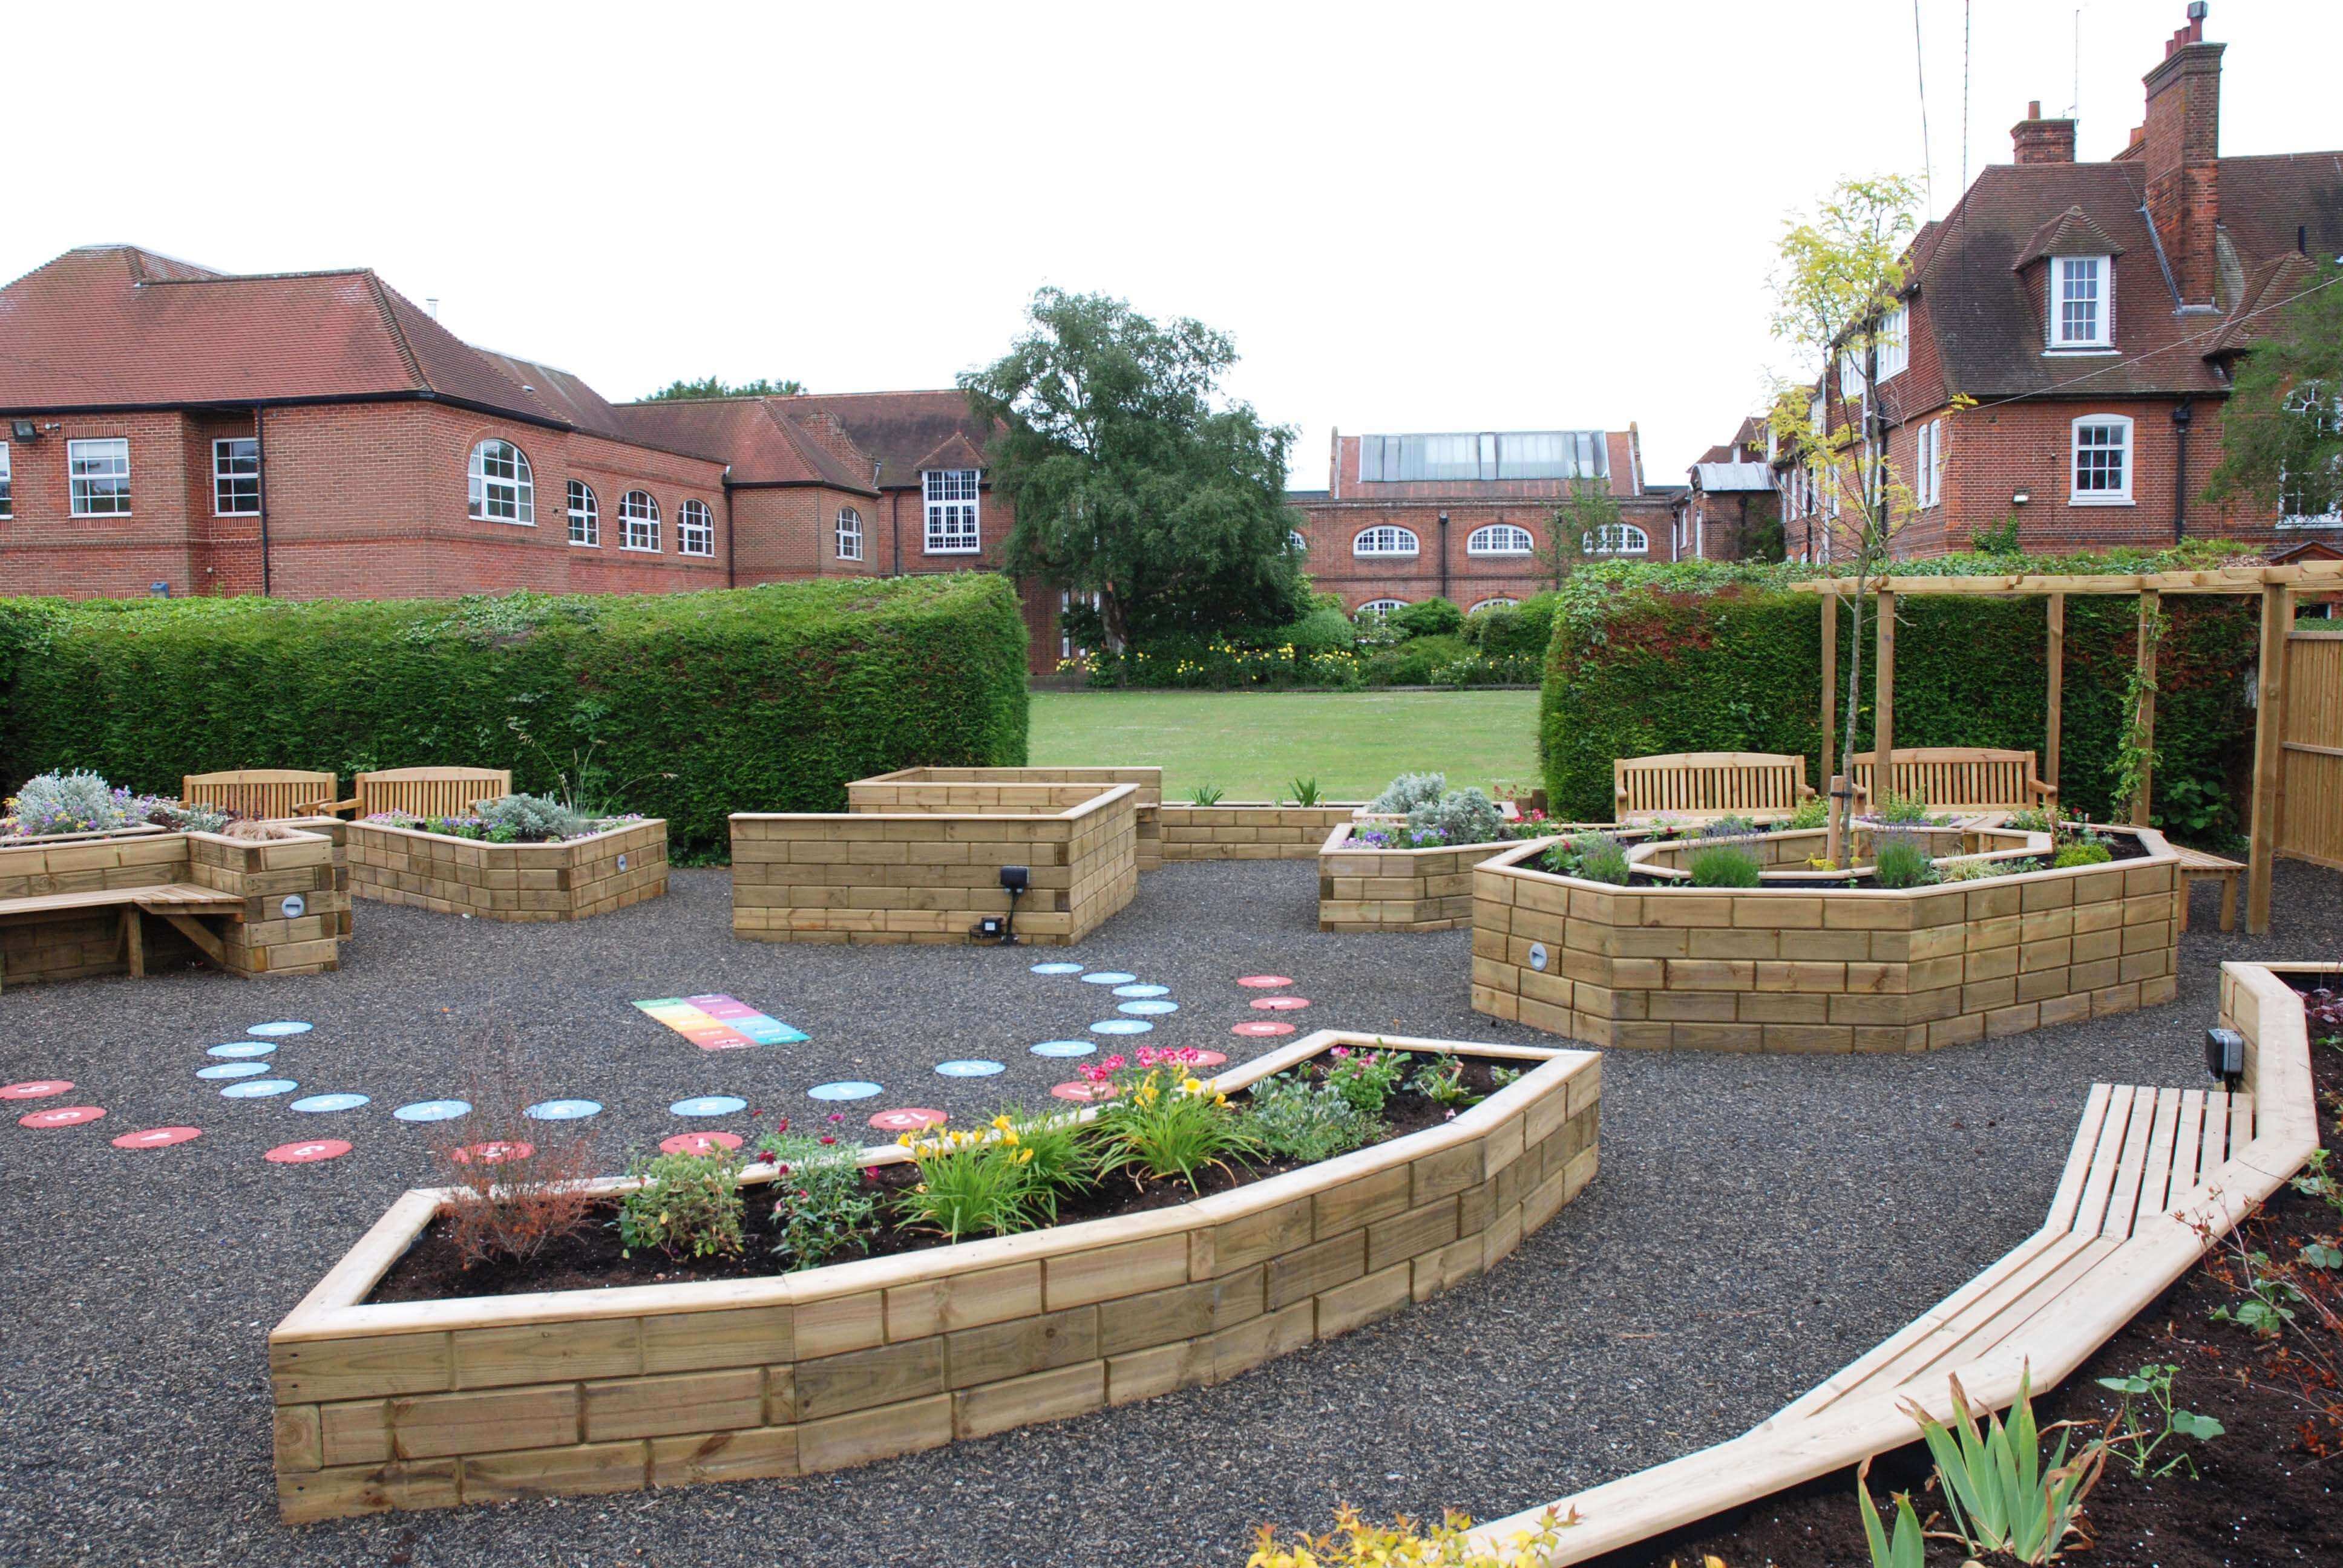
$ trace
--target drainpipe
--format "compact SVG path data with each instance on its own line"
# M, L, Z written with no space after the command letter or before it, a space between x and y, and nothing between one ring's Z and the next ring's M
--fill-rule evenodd
M1440 597L1446 598L1450 597L1449 535L1450 516L1445 510L1438 513L1439 540L1439 569Z
M720 477L726 506L725 518L727 588L737 588L737 539L734 493L730 487L730 465L727 464Z
M2193 397L2184 396L2170 413L2176 437L2176 472L2173 526L2175 541L2178 542L2186 538L2186 510L2187 496L2187 439L2193 417Z
M263 579L262 586L263 597L270 597L272 588L268 510L269 484L266 471L266 462L263 439L264 409L256 404L253 409L256 455L259 496L259 540Z

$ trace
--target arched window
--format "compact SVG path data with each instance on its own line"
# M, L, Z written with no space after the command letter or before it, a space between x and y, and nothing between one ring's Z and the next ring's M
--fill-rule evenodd
M1499 524L1474 529L1467 539L1468 556L1515 556L1531 554L1534 548L1534 539L1527 529L1513 525Z
M1309 542L1303 534L1297 530L1289 530L1288 542L1289 549L1295 554L1307 554L1309 549Z
M1582 548L1586 553L1594 555L1646 555L1649 551L1649 537L1644 529L1634 525L1623 523L1604 525L1582 536Z
M841 560L860 561L864 558L862 520L858 510L850 506L840 508L836 520L836 548L838 558Z
M468 514L472 518L534 525L533 484L529 462L518 447L498 438L480 441L471 451L468 468Z
M1363 529L1353 538L1353 556L1361 558L1415 556L1420 552L1419 538L1411 529L1385 525Z
M1496 597L1478 601L1469 608L1467 614L1499 608L1514 608L1519 600L1504 597Z
M713 555L713 522L711 510L705 503L697 499L686 499L679 508L677 536L679 554L708 558Z
M598 499L589 486L573 477L567 483L567 508L569 541L572 545L596 547L599 542Z
M1405 608L1405 601L1393 598L1378 598L1361 605L1356 613L1359 618L1372 618L1380 621L1393 611Z
M655 551L659 550L660 512L655 500L648 492L629 489L622 498L620 507L622 528L622 549Z

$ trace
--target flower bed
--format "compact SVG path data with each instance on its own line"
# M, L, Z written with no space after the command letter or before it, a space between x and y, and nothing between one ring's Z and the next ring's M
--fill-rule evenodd
M548 842L500 842L439 830L409 819L369 819L347 824L346 844L352 891L364 898L505 921L568 920L600 914L665 894L668 870L667 826L663 819L619 819L607 821L578 836Z
M849 811L922 812L926 811L980 812L999 809L1023 809L1063 799L1051 795L1047 787L1079 784L1101 787L1129 783L1137 789L1135 828L1137 869L1156 869L1164 859L1159 816L1163 806L1160 767L928 767L906 769L855 781L848 786Z
M1588 1053L1321 1033L1215 1079L1212 1089L1232 1093L1342 1045L1516 1060L1531 1070L1451 1121L1175 1206L766 1277L429 1302L367 1302L376 1284L428 1227L447 1193L409 1191L270 1334L280 1513L292 1523L369 1511L820 1472L1224 1380L1282 1353L1384 1316L1492 1267L1583 1188L1596 1166L1600 1061ZM910 1161L907 1149L862 1151L866 1168ZM752 1167L743 1181L769 1183L775 1172Z
M2159 833L2137 828L2133 858L1906 888L1846 887L1844 870L1823 881L1785 881L1777 872L1753 887L1628 886L1539 869L1551 840L1519 846L1484 859L1472 874L1474 1009L1599 1045L1792 1051L1920 1050L2169 1001L2175 994L2178 937L2177 858Z

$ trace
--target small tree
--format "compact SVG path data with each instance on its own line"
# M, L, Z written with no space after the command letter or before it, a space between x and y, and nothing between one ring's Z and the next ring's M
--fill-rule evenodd
M2223 413L2224 459L2214 471L2205 495L2208 502L2249 498L2288 518L2331 515L2343 498L2343 266L2323 261L2295 300L2278 316L2273 331L2243 359Z
M738 384L729 384L715 375L695 380L676 379L664 387L647 396L643 400L648 402L715 399L731 397L802 395L806 389L802 384L793 379L759 378Z
M1536 552L1540 567L1552 589L1559 591L1564 580L1603 539L1604 529L1617 527L1622 522L1623 511L1604 480L1584 478L1572 481L1567 498L1552 510L1547 520L1547 540Z

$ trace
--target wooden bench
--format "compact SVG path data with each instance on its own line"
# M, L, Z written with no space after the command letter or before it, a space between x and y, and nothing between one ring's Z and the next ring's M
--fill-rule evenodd
M184 776L180 799L186 806L206 806L253 819L291 818L318 809L335 801L339 779L335 772L274 769L254 769Z
M1614 818L1618 822L1697 821L1726 816L1775 819L1790 814L1815 791L1805 783L1805 759L1799 755L1713 751L1614 759Z
M1900 798L1918 799L1933 810L1961 814L1988 811L2018 811L2053 806L2056 789L2038 779L2036 752L1989 749L1931 748L1893 750L1885 789ZM1863 809L1874 806L1876 753L1864 753L1847 758L1850 783Z
M378 813L395 811L419 818L456 817L468 813L477 800L500 798L510 793L510 770L441 766L358 772L354 779L354 796L347 799L317 803L316 809L330 814L351 812L360 819Z
M2226 933L2235 930L2237 879L2247 869L2245 864L2199 850L2174 845L2173 849L2178 857L2182 885L2180 929L2184 933L2189 929L2187 888L2194 880L2210 879L2220 880L2219 930Z
M207 916L242 920L246 906L244 898L193 884L168 883L43 894L0 900L0 924L65 917L80 912L113 909L121 910L118 939L129 975L142 979L146 971L142 915L152 914L166 921L216 965L228 969L226 950L217 934L203 927L196 917ZM5 966L0 966L0 988L8 983Z

